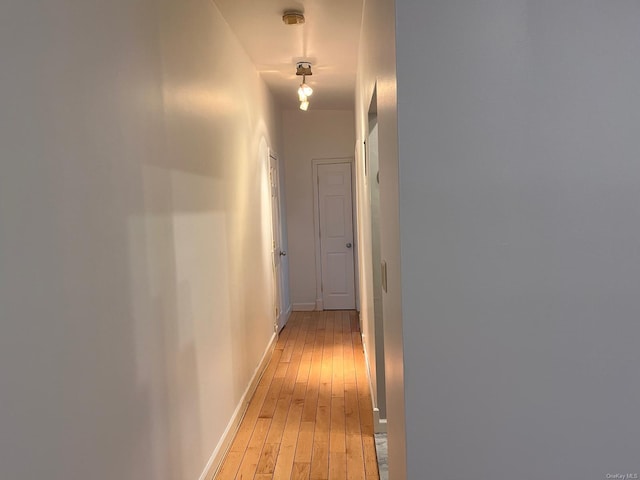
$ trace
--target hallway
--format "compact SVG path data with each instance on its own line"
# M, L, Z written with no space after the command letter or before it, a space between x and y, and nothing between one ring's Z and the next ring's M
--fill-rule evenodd
M323 479L378 480L378 475L373 430L372 408L357 315L356 311L327 311L323 312L294 312L287 325L281 332L271 360L262 377L235 438L215 480Z

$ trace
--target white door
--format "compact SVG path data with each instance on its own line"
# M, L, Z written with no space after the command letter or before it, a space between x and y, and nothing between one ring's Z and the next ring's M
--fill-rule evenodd
M280 209L278 159L272 154L269 155L269 175L271 195L272 229L272 254L274 277L274 301L276 321L275 329L278 331L284 327L286 320L283 310L283 284L281 262L281 257L287 254L282 250L281 241Z
M318 194L322 291L324 309L355 309L353 226L352 212L351 163L318 164Z

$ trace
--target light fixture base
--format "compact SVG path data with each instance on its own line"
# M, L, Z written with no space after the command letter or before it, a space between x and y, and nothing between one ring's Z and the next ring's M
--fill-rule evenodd
M300 62L298 63L297 64L296 75L299 76L311 76L312 74L311 67L311 63L307 62Z
M283 14L282 19L285 25L300 25L305 23L305 18L302 12L296 11L285 11Z

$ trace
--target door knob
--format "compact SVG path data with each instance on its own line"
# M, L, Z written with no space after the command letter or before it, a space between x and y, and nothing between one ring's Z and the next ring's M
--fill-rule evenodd
M281 256L286 256L286 252L282 251L280 251L279 254Z
M352 246L352 244L351 243L347 243L346 246L347 248L351 248Z

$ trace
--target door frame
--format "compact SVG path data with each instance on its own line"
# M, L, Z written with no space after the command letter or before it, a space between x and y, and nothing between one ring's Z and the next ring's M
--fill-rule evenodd
M360 311L360 301L359 282L357 281L359 264L358 259L358 244L355 240L357 229L357 213L355 193L356 183L354 168L354 156L346 157L314 158L312 160L313 207L315 255L316 275L316 291L315 310L320 311L324 310L323 294L322 289L322 266L319 213L319 192L318 165L335 164L349 164L351 171L351 184L352 216L354 239L353 238L354 270L354 290L356 310Z

